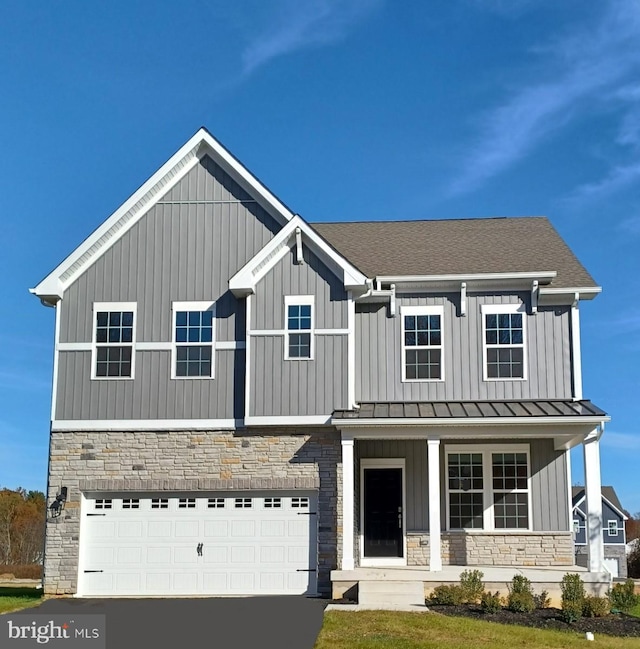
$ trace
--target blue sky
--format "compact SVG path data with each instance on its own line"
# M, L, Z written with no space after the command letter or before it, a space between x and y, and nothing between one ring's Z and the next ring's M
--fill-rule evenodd
M614 485L626 509L640 512L640 428L633 413L640 386L640 288L640 4L636 2L501 0L443 0L395 2L380 0L270 0L87 3L79 0L5 4L0 25L0 174L3 180L0 198L3 250L0 261L5 287L0 335L0 486L45 487L52 366L53 310L44 308L26 291L51 270L203 124L292 209L311 221L547 215L605 291L582 307L584 394L612 415L601 447L603 483ZM573 453L574 480L581 480L581 453Z

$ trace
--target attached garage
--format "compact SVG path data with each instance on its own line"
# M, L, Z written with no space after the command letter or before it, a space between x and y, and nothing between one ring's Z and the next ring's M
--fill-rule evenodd
M277 492L200 493L84 494L81 517L78 596L161 596L190 595L317 594L317 493L308 491Z

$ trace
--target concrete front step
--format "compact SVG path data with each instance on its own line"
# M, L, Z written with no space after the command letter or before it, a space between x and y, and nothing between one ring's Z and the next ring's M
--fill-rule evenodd
M360 580L358 586L358 603L360 607L385 609L383 608L400 607L425 606L424 586L422 582L414 581L372 581Z

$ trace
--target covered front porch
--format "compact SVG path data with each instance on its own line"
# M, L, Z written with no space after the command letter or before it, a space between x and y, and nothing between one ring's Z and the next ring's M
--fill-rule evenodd
M333 422L341 432L342 454L342 479L339 488L339 569L332 572L334 596L340 596L363 579L407 578L434 585L458 580L460 572L473 566L483 570L486 583L508 583L517 571L535 571L535 581L558 583L566 572L580 570L574 563L572 520L570 448L583 445L589 524L589 558L587 574L594 584L609 583L604 567L599 450L606 414L587 401L507 402L404 404L361 404L360 410L335 413Z

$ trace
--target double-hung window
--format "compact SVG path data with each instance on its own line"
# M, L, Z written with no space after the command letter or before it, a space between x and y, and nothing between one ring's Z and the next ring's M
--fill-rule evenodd
M524 305L482 305L484 372L484 380L519 380L526 379L526 365L525 332L526 314Z
M608 520L607 523L607 532L609 536L618 536L618 524L617 520Z
M97 379L107 379L134 378L134 356L136 303L94 303L92 378Z
M214 353L215 339L215 303L209 302L173 302L173 378L183 379L206 378L213 378L215 365Z
M285 360L313 360L314 348L314 296L285 296L285 317L286 327Z
M527 445L499 445L495 449L480 446L453 445L446 447L447 477L447 514L448 530L474 529L493 530L530 530L530 483L529 453Z
M402 322L402 371L403 381L431 381L444 379L442 333L443 317L443 307L437 306L403 306L401 310Z

